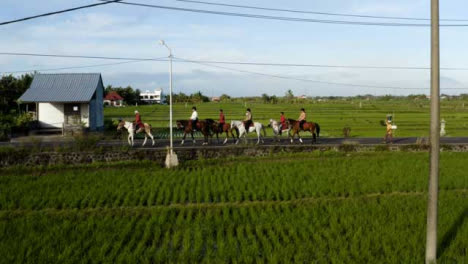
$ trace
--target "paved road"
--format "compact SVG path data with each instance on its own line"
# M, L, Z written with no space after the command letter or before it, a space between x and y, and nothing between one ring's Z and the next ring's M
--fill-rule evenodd
M314 145L340 145L346 143L354 143L362 145L378 145L384 143L382 138L319 138L317 143ZM468 137L452 137L450 138L441 138L441 144L468 144ZM174 147L194 147L192 146L202 147L203 139L197 139L195 144L190 140L186 140L184 145L181 145L181 139L175 139L174 143ZM418 144L418 137L406 137L404 138L394 138L393 144L397 145ZM265 138L264 142L260 145L270 146L285 145L291 145L290 141L286 138L282 138L279 142L271 138ZM208 146L225 147L234 146L234 140L230 139L224 146L221 138L218 144L215 138ZM98 144L105 146L114 146L121 145L127 142L119 141L105 141ZM157 140L154 147L157 148L164 148L169 145L169 140ZM312 144L312 138L304 138L302 145ZM254 138L248 138L248 145L253 145L258 141ZM135 140L135 147L140 147L143 141L141 140ZM150 147L152 141L148 141L145 147ZM301 143L296 139L293 144L300 145ZM238 145L243 145L245 141L241 140Z
M375 145L382 144L383 142L382 138L319 138L316 145L340 145L347 142L356 143L362 145ZM65 145L70 144L72 141L61 138L62 137L52 138L48 138L44 137L41 144L44 146ZM174 140L174 147L178 148L182 147L185 148L202 147L203 140L199 137L195 144L190 140L186 140L184 146L180 145L181 139L178 138ZM443 137L441 140L441 144L468 144L468 137ZM269 146L286 145L291 145L290 141L285 137L281 138L279 142L270 137L265 139L261 145ZM418 138L414 137L407 137L403 138L394 138L393 144L397 145L414 144L418 143ZM123 140L106 140L98 143L98 146L120 146L128 144ZM165 148L169 145L169 141L165 139L156 140L155 146L151 146L151 140L148 141L145 147L148 148ZM14 141L12 142L1 142L0 146L29 146L37 144L37 143L27 141L23 142ZM213 148L213 146L222 148L232 146L234 145L234 140L230 139L227 144L223 145L222 143L223 139L220 139L220 143L217 143L216 139L213 139L211 144L207 145ZM248 145L254 145L256 142L256 138L248 138ZM311 138L304 138L304 145L310 145L312 142ZM135 147L141 147L143 140L135 140ZM298 145L300 144L297 138L293 144ZM238 145L243 145L243 141L241 140Z

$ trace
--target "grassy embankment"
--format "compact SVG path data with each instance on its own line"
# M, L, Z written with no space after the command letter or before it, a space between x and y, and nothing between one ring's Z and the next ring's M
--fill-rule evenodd
M356 153L316 152L311 154L278 155L262 158L241 158L187 162L183 167L170 171L149 163L134 162L87 166L26 169L13 168L0 171L0 263L112 262L121 261L144 263L151 262L231 262L381 263L420 263L424 261L425 221L428 158L426 153ZM467 153L443 153L441 162L439 236L439 258L441 263L468 263L468 198Z

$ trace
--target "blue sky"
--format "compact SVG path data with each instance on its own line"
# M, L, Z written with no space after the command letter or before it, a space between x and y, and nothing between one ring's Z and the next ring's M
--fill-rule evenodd
M114 4L103 6L13 24L0 27L0 52L20 52L131 57L167 57L167 51L156 42L163 38L173 50L175 56L188 59L344 65L411 66L430 66L430 28L420 28L335 25L264 20L180 12ZM174 63L174 90L189 93L200 90L207 95L218 95L225 93L235 96L259 95L263 93L281 95L290 88L295 94L318 95L392 94L429 93L429 90L406 90L363 88L286 80L254 75L188 63ZM417 87L429 87L429 71L298 68L230 65L231 68L321 81L384 86ZM218 2L303 10L371 15L419 17L429 17L431 0L328 0L316 1L304 0L286 1L246 0L230 1L212 0ZM130 86L144 90L160 87L167 91L168 85L168 62L140 62L113 66L57 71L55 72L102 72L105 84ZM27 0L3 0L0 15L1 21L97 2L92 0L49 0L45 1ZM468 27L441 28L441 67L468 67L468 54L465 50L468 38ZM0 72L100 64L111 62L101 60L0 56ZM217 7L176 2L172 0L133 0L135 2L223 11L325 19L354 20L350 18L331 17ZM468 2L460 0L441 1L441 18L467 18ZM441 87L461 88L468 87L467 71L442 71ZM450 94L467 91L453 90L441 91Z

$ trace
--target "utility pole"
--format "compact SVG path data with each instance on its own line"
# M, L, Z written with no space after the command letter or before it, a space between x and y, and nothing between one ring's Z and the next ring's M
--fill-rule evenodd
M170 168L178 166L178 159L176 154L174 153L173 148L173 112L172 91L172 82L173 84L172 77L172 66L173 56L172 51L163 40L160 40L160 45L164 46L168 49L169 53L169 65L170 81L169 102L170 115L169 117L170 141L170 145L169 150L166 156L166 159L165 164L167 168Z
M425 260L426 264L436 263L437 255L437 231L438 187L439 165L439 155L440 149L439 145L440 133L440 71L439 18L439 0L431 0L431 113L430 136L430 169L428 193L427 220L426 249L426 255Z

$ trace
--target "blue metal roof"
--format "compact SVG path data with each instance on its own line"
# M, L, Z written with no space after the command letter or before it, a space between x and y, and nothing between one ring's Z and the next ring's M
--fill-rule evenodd
M19 98L20 101L25 102L89 102L98 87L103 87L100 73L65 73L63 74L36 74L29 89Z

